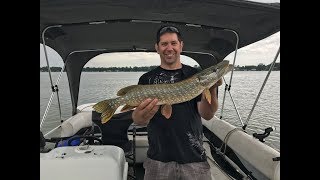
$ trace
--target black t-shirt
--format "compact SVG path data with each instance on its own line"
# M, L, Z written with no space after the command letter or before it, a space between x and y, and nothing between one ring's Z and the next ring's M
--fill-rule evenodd
M202 139L203 135L201 118L197 108L197 102L201 100L201 95L189 101L182 103L172 105L172 116L167 120L161 113L161 108L150 121L147 127L148 134L149 148L147 154L148 157L155 160L166 162L174 161L183 164L183 163L200 162L205 161L206 157ZM139 80L139 84L150 84L173 83L180 81L189 77L198 72L197 70L187 65L183 65L181 69L173 70L166 70L160 67L158 67L153 70L142 75Z

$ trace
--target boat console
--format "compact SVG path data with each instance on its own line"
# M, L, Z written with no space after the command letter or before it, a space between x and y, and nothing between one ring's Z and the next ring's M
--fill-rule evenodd
M89 146L71 146L59 147L54 149L47 153L40 153L40 179L52 180L61 179L66 179L89 180L87 179L102 180L108 179L117 180L127 180L128 164L126 161L124 151L120 148L116 146L109 145Z

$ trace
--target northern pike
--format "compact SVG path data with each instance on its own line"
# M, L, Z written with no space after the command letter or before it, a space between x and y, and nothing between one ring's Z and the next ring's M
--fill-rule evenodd
M198 96L203 92L205 96L209 103L211 103L211 95L209 89L211 87L221 78L226 74L233 69L233 65L229 64L229 61L225 60L215 65L210 67L209 67L199 72L188 78L178 82L169 84L162 84L140 85L133 85L125 87L121 89L116 93L118 97L101 101L95 104L93 107L96 112L101 113L101 122L106 123L113 115L119 106L126 105L120 110L123 112L132 109L136 107L143 101L148 98L153 99L157 97L158 101L157 105L161 105L161 112L167 119L171 116L172 110L171 105L180 103L188 101Z

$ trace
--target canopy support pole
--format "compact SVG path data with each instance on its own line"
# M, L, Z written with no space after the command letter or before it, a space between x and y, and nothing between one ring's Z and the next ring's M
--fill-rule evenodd
M245 130L248 124L248 122L256 105L261 94L264 87L271 72L279 55L280 51L280 45L278 49L278 50L272 63L270 67L266 77L262 85L258 94L251 110L248 116L244 126L243 127L242 126L243 130Z

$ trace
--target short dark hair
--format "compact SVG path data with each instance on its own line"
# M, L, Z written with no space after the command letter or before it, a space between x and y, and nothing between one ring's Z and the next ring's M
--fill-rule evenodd
M160 36L164 34L165 33L169 32L170 33L176 33L179 41L181 42L182 40L182 36L180 30L176 27L172 25L163 25L165 26L161 26L157 31L156 36L156 43L158 44L160 40Z

